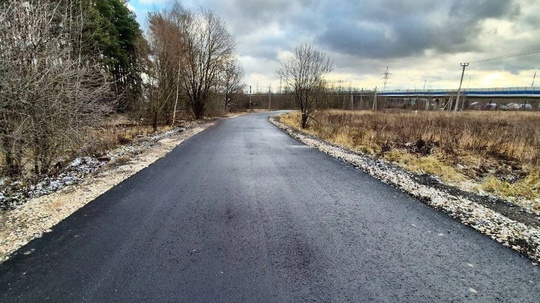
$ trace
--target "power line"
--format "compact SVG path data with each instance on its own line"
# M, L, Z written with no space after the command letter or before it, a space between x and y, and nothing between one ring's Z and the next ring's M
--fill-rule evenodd
M521 56L533 54L538 53L540 53L540 49L536 49L534 50L530 50L513 53L499 56L475 61L471 61L471 63L481 63L495 61L499 60L504 59Z
M386 70L384 73L382 73L383 78L382 76L383 81L384 79L383 87L383 91L384 91L387 85L389 79L392 74L390 73L389 73L388 69L389 69L387 65Z

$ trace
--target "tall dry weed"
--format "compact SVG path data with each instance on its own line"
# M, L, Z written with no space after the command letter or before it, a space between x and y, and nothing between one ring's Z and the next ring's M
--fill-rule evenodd
M472 153L484 157L490 157L507 160L514 160L526 165L538 165L540 158L540 113L518 112L514 113L502 112L473 112L457 113L425 112L417 113L403 112L385 113L333 111L320 113L317 121L312 130L326 139L331 139L338 136L343 140L344 135L351 137L347 140L352 148L367 145L376 145L380 147L409 148L421 140L425 144L438 147L450 155L459 155Z
M540 163L540 112L462 112L458 113L436 112L380 112L331 110L319 112L316 122L307 131L325 140L396 162L413 171L437 174L442 174L443 179L451 181L461 180L465 177L478 182L485 182L484 190L495 192L500 188L507 194L517 194L529 198L540 197L538 170ZM282 118L285 123L295 127L299 118L297 113L291 113Z

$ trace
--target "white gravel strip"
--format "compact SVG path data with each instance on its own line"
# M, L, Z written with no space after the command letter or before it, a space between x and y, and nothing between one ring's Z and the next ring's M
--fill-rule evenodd
M417 183L412 177L402 170L382 160L374 159L365 155L361 155L335 146L315 137L300 132L280 122L278 117L272 117L269 121L300 142L317 149L333 157L348 163L378 179L399 189L419 199L430 206L443 211L464 224L470 226L500 243L517 251L527 256L536 262L540 262L540 229L528 226L520 222L510 219L491 209L462 197L458 197L428 186Z
M46 232L50 232L52 228L77 210L118 184L151 164L168 153L175 147L188 138L200 132L214 124L214 121L195 125L180 133L177 130L158 135L138 144L120 147L108 154L114 155L113 160L93 175L85 176L81 183L69 185L58 191L32 199L12 210L0 212L0 263L8 259L11 254L32 240L40 237ZM114 159L120 156L124 157L123 161L114 163Z

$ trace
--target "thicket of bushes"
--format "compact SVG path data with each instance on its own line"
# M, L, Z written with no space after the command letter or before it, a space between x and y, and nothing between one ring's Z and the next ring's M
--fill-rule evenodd
M221 114L241 91L242 71L238 65L233 52L235 44L234 39L227 31L222 21L210 11L191 11L183 9L178 3L172 3L165 11L149 14L150 31L144 35L132 12L128 9L125 0L9 0L0 2L0 176L12 178L35 177L49 173L62 162L81 154L101 150L96 144L111 145L96 139L100 132L108 133L104 119L119 113L131 117L134 125L149 125L155 132L160 125L174 125L179 119L194 118L199 119L209 114Z

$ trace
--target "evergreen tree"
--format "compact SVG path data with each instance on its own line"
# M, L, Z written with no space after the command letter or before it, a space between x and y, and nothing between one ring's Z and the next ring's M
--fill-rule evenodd
M140 51L138 47L144 39L141 30L134 13L129 10L125 0L62 0L66 8L66 13L70 15L75 24L82 24L82 29L69 27L73 35L79 35L72 40L78 40L81 44L74 48L76 53L80 52L86 60L99 62L110 75L114 85L113 89L118 99L117 109L121 111L132 109L132 105L142 94L141 74L143 67Z

